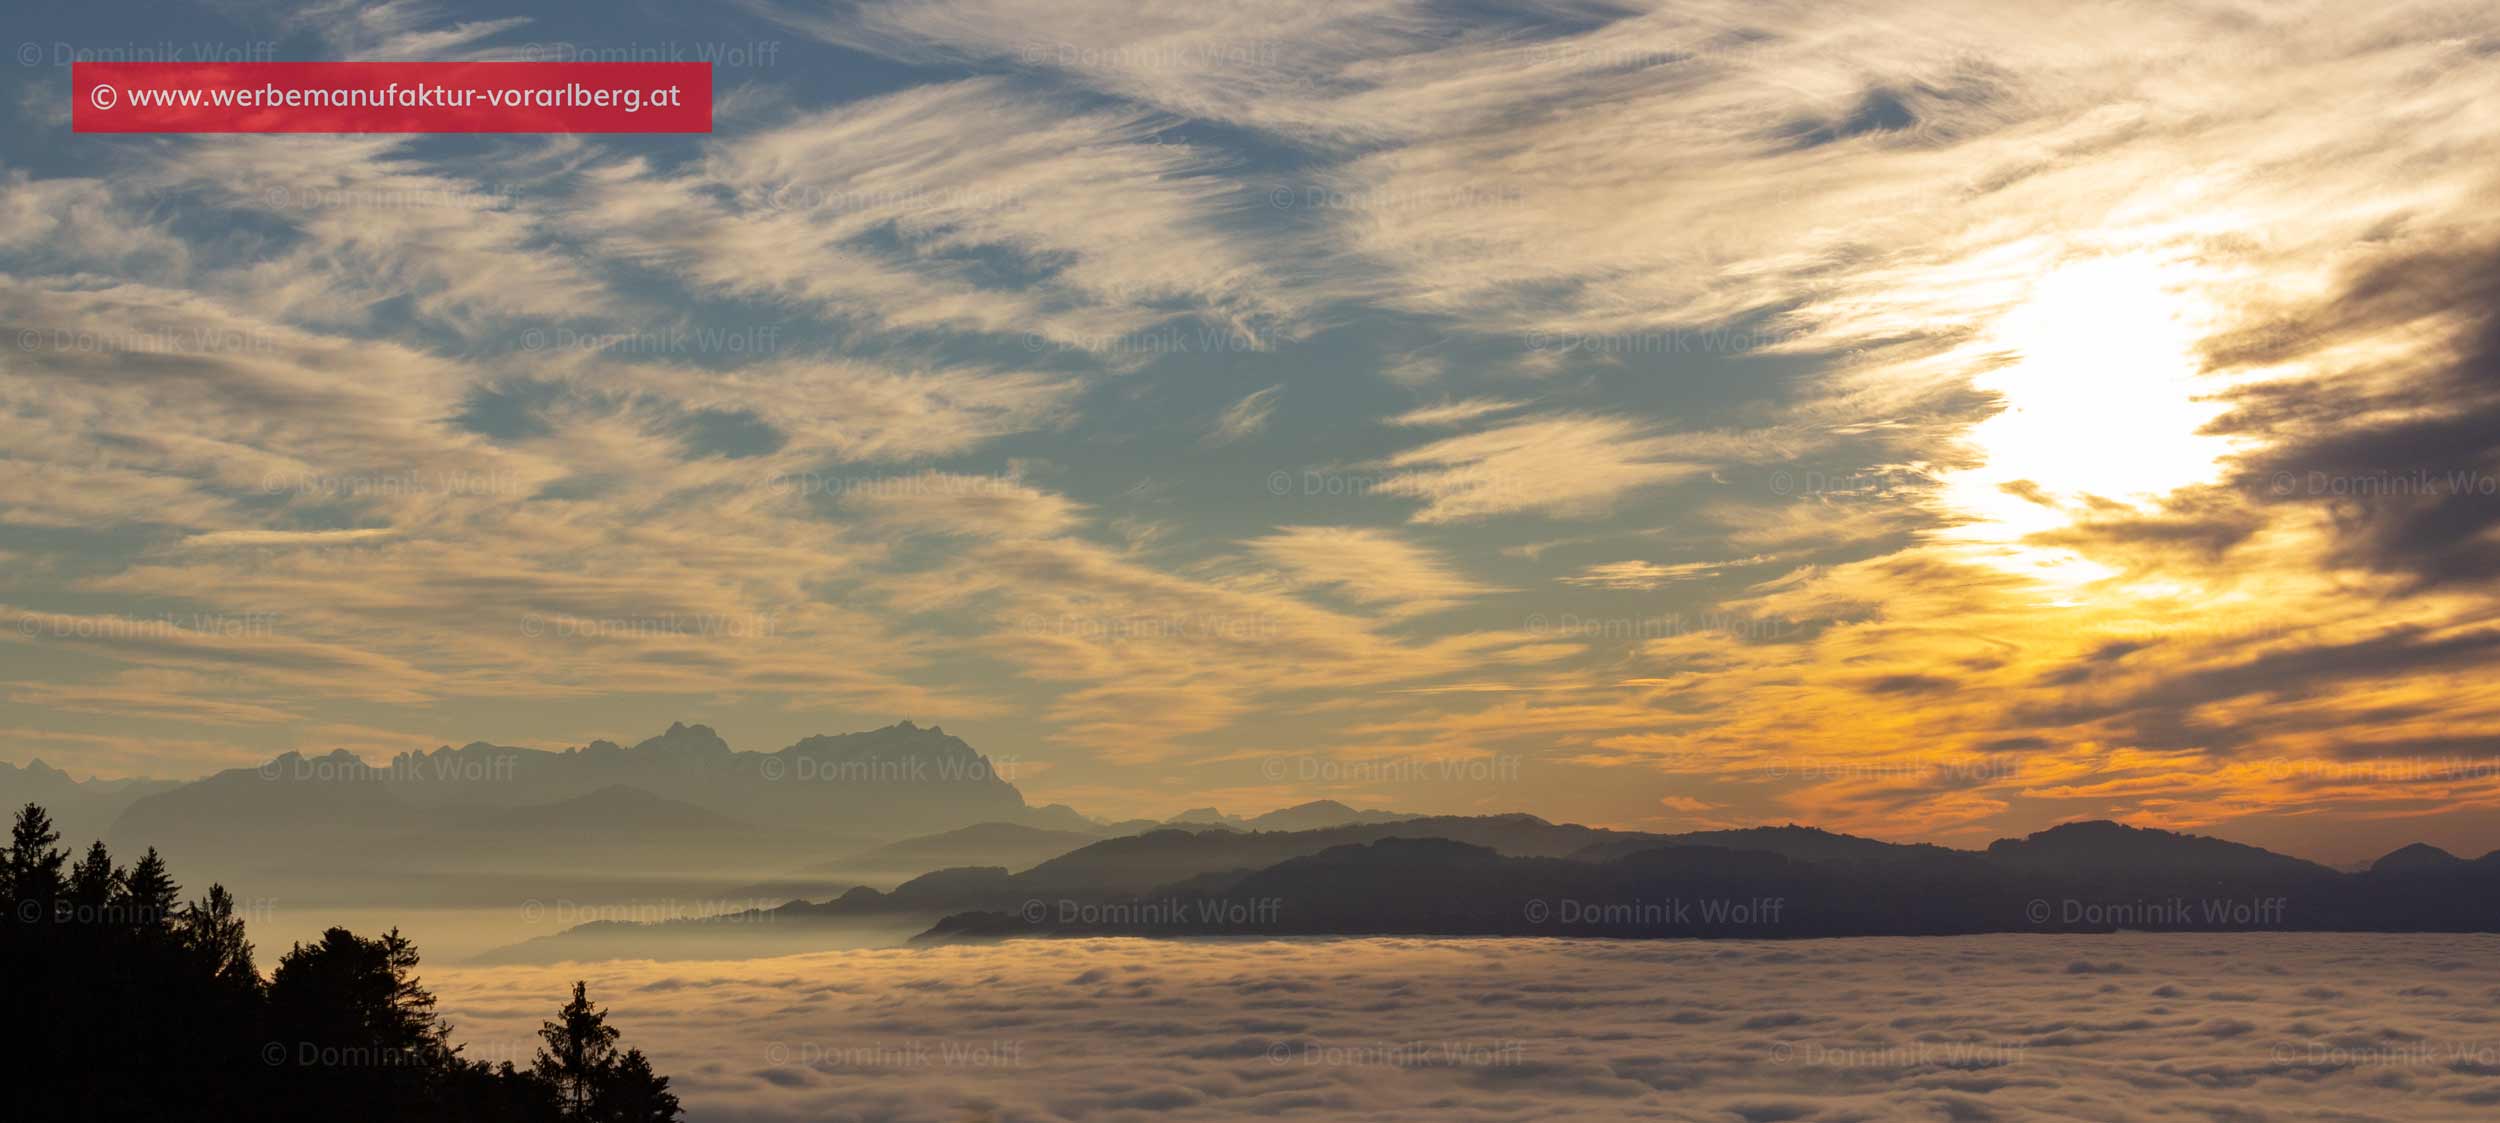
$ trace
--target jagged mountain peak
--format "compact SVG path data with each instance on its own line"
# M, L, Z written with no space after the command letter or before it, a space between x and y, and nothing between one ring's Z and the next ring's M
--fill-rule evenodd
M685 757L726 757L733 750L709 725L673 722L664 733L640 742L632 747L632 752Z
M960 738L947 734L938 726L921 727L908 719L888 726L860 732L812 735L786 746L774 755L811 757L821 760L874 760L908 756L930 757L963 761L986 759Z

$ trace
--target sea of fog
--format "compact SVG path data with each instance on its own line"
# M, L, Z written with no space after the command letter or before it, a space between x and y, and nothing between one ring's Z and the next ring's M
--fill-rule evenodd
M739 962L612 962L543 967L425 967L470 1056L527 1060L536 1028L578 976L677 1087L694 1121L1320 1119L1955 1120L2492 1120L2500 1117L2500 936L2120 935L1756 942L1364 939L1238 942L1091 940L823 953Z

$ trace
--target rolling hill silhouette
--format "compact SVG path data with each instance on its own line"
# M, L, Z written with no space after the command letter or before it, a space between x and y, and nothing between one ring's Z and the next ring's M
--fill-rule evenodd
M1983 851L1894 844L1796 827L1605 840L1558 858L1439 838L1390 837L1334 845L1253 871L1179 879L1142 894L1068 896L1041 908L975 910L949 916L923 935L930 940L1031 935L1453 935L1772 938L2123 930L2500 931L2500 852L2472 862L2440 862L2409 847L2362 874L2350 874L2221 839L2086 821L1995 843ZM1014 878L1025 893L1039 890L1047 870L1103 869L1088 861L1097 844ZM1118 842L1205 850L1160 833Z
M739 950L743 933L770 933L769 947L805 942L798 934L931 918L922 940L1059 935L1446 935L1770 938L2151 930L2500 931L2500 855L2441 864L2401 850L2383 869L2354 875L2224 840L2106 822L2071 823L1978 850L1886 842L1793 825L1672 835L1609 831L1521 816L1436 817L1288 832L1165 829L1097 841L1015 873L1000 865L937 870L883 892L871 888L724 917L568 932L497 952L497 961L547 961L629 953L672 957L681 941L696 940L707 956L771 953Z

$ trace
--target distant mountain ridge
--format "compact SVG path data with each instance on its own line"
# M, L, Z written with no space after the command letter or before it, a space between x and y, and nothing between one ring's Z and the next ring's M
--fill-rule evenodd
M150 779L96 779L79 780L35 757L22 767L0 762L0 806L13 811L29 802L44 806L65 838L100 838L116 818L135 800L181 786L182 781Z
M933 940L1050 935L1339 935L1604 936L1614 938L1905 936L1994 932L2217 931L2393 931L2500 932L2500 851L2469 863L2419 845L2392 853L2366 873L2351 874L2224 840L2100 821L2065 824L1977 851L1887 843L1796 826L1598 839L1558 857L1545 854L1579 828L1512 821L1455 832L1489 837L1508 830L1511 849L1442 837L1394 834L1325 846L1254 870L1180 878L1142 893L1062 894L1068 908L973 909L945 917L921 937ZM998 899L1070 881L1070 871L1090 871L1099 883L1130 890L1141 863L1104 857L1141 846L1207 850L1208 834L1181 841L1161 832L1078 850L1001 884ZM1268 841L1270 850L1307 849L1307 838Z
M908 834L986 821L1017 821L1034 811L985 756L936 727L922 728L908 721L863 733L810 737L771 753L734 751L709 726L680 724L630 747L603 740L559 752L480 743L400 754L376 767L342 750L319 758L288 752L255 769L234 769L134 799L122 812L109 834L136 843L180 842L212 846L266 839L294 845L303 831L408 832L457 809L551 807L605 790L646 791L760 829L855 838Z
M777 953L806 945L806 932L844 933L926 919L923 940L1062 935L1471 935L1754 938L2119 930L2361 930L2500 931L2500 854L2446 866L2393 862L2392 873L2353 875L2218 839L2102 822L2068 824L1978 850L1886 842L1796 825L1669 834L1614 831L1517 815L1420 818L1283 833L1165 828L1092 842L1017 873L997 864L933 870L887 891L857 886L830 899L643 926L598 925L498 950L493 962L541 962L595 956L710 958Z
M1319 829L1344 825L1388 823L1423 817L1416 814L1389 811L1357 809L1336 800L1321 799L1245 818L1227 814L1211 807L1186 810L1164 821L1164 825L1179 827L1219 827L1248 831L1289 831Z
M289 752L255 768L230 769L133 798L95 832L119 850L158 849L188 854L206 877L261 885L288 899L463 906L636 892L707 898L735 884L911 836L987 822L1090 823L1065 807L1032 808L986 756L944 730L905 722L860 733L807 737L770 753L734 750L709 726L679 722L631 747L604 740L566 750L543 750L474 742L369 763L344 750L318 756Z

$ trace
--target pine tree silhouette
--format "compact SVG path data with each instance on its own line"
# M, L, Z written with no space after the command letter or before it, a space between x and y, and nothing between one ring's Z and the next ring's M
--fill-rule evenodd
M618 1032L605 1024L605 1012L592 1005L586 996L586 983L577 980L570 1001L559 1010L557 1019L543 1023L539 1033L545 1044L534 1059L533 1072L556 1087L570 1114L577 1118L587 1118L602 1075L613 1062Z
M62 868L67 854L53 847L61 839L44 809L30 801L20 810L13 826L11 842L5 860L6 901L11 917L26 924L48 919L63 890Z
M126 879L128 914L122 922L136 931L159 934L166 931L178 901L179 887L169 876L165 864L152 846L129 872Z
M640 1049L627 1049L604 1074L593 1106L594 1118L611 1123L667 1123L682 1115L678 1097L668 1091L669 1078L655 1073Z
M6 1119L332 1122L349 1119L394 1123L550 1123L564 1119L666 1123L683 1115L677 1099L639 1050L616 1051L618 1035L577 982L571 1000L541 1032L549 1046L531 1070L462 1060L428 990L416 979L417 950L397 929L371 939L334 927L313 943L293 945L264 983L235 898L222 884L185 906L165 860L152 849L124 872L99 841L70 870L48 813L31 802L18 812L0 871L0 1008L36 1030L14 1048Z
M103 842L93 842L86 854L69 872L66 889L66 902L78 923L99 924L123 892L126 881L126 873L115 867Z

